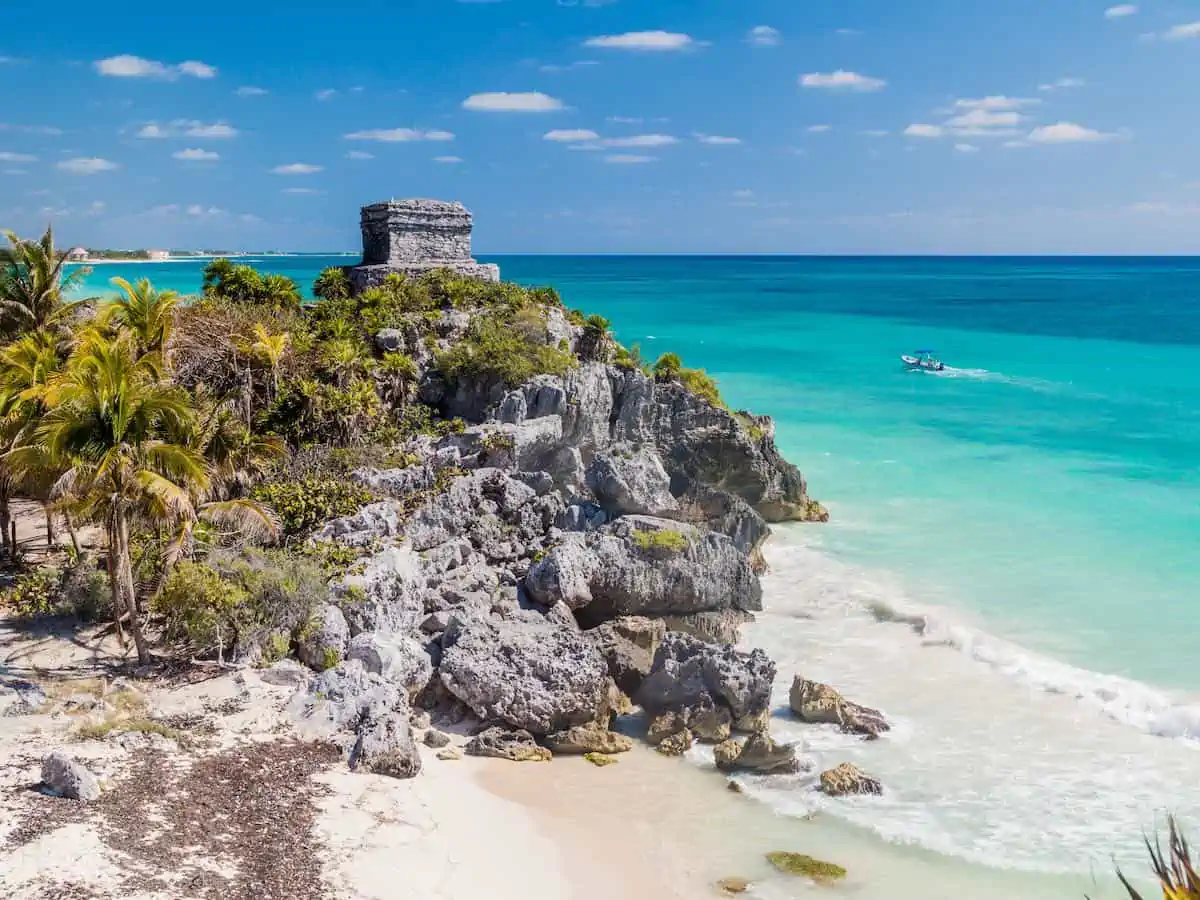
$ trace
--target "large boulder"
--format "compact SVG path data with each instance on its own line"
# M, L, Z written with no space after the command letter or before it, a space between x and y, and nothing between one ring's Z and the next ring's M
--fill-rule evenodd
M415 777L421 770L421 760L407 713L393 711L361 723L349 762L351 769L402 779Z
M43 759L41 771L42 782L46 789L57 796L86 802L99 799L101 791L99 782L95 775L81 763L62 751L54 751Z
M336 666L345 659L350 632L345 616L339 607L331 604L326 604L318 610L312 619L304 629L297 643L297 656L304 664L317 671L322 671Z
M369 672L359 659L347 661L318 675L308 686L293 698L293 710L302 719L318 725L327 733L357 732L363 722L383 720L391 712L408 712L407 696L401 687L378 674Z
M766 725L772 684L776 671L775 664L760 648L745 654L732 648L715 646L676 632L668 632L657 652L652 671L644 681L635 699L653 717L663 713L674 713L683 717L685 726L697 733L696 722L709 720L722 713L728 716L733 729L752 733L760 730Z
M580 755L594 752L609 754L625 752L632 749L633 743L631 738L609 730L602 722L593 722L588 724L575 726L564 731L554 733L547 736L546 743L555 754L573 754Z
M352 636L365 632L408 633L415 631L426 616L424 598L427 592L427 576L421 559L408 545L387 548L369 559L362 573L347 576L335 589L338 603L344 614Z
M533 737L527 730L493 726L482 731L468 742L465 747L465 752L469 755L498 758L519 762L530 761L549 761L552 756L551 751L538 745Z
M378 675L402 688L410 699L414 698L425 688L433 674L432 660L424 647L409 637L398 635L383 635L376 633L362 633L353 638L348 644L347 659L360 661L368 672Z
M789 695L789 705L794 714L804 722L838 725L843 732L863 735L870 739L876 738L891 728L880 711L847 701L840 693L829 685L805 679L797 674L794 679Z
M666 632L666 626L661 620L632 616L613 619L585 632L586 636L594 642L602 654L608 666L609 673L620 690L631 697L636 694L642 682L651 670L656 651Z
M466 704L481 720L501 722L543 736L601 719L607 712L608 668L597 647L579 632L533 615L473 622L463 627L445 652L439 670L445 689Z
M832 797L856 794L866 794L877 795L882 794L882 786L880 782L850 763L844 763L832 769L822 772L820 776L820 791Z
M601 507L614 516L637 514L664 517L678 510L679 505L670 492L670 480L657 453L649 448L635 450L625 447L613 447L595 456L586 471L587 484Z
M761 610L761 586L745 555L727 537L681 523L643 516L625 516L597 531L567 534L529 570L525 586L536 601L548 605L561 601L574 611L587 610L580 620L598 623L622 615L656 616L681 615L734 608L749 611Z

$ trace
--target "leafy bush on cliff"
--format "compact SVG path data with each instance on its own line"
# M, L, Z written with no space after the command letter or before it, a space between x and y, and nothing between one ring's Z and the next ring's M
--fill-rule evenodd
M381 400L372 383L366 380L352 380L344 388L308 378L285 381L271 406L264 414L261 424L265 429L285 437L295 446L324 443L351 445L369 443L375 437L377 428L387 422Z
M691 369L683 367L681 358L677 354L668 352L662 355L654 364L653 373L657 380L667 382L677 382L696 395L716 406L725 406L715 381L702 369Z
M251 497L269 506L279 515L285 537L294 537L305 533L326 520L352 514L372 500L372 496L368 490L357 483L344 479L312 477L300 480L277 480L257 485L251 493Z
M500 382L513 388L540 374L563 375L578 363L568 350L548 345L544 313L528 308L521 311L509 322L490 317L478 317L472 322L464 339L436 357L436 363L443 376L450 380L466 377L477 377Z

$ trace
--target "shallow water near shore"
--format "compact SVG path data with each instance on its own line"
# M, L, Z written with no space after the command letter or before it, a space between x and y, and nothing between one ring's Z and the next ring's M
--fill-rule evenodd
M803 739L819 764L853 760L885 782L885 797L823 803L802 780L749 782L735 809L755 809L771 827L800 828L819 845L794 848L842 861L865 879L846 885L857 896L888 896L912 874L912 896L1080 897L1091 871L1107 877L1114 857L1131 872L1146 870L1141 836L1172 811L1200 823L1200 674L1193 651L1200 631L1200 376L1200 261L1191 259L869 259L626 257L500 257L504 278L558 287L567 304L609 317L619 338L652 358L669 349L716 375L728 403L775 416L779 446L834 514L830 526L779 527L767 550L766 611L743 635L779 661L778 707L795 673L832 683L854 700L882 708L897 727L886 739L869 744L776 717L779 735ZM103 288L110 276L145 277L187 293L199 290L201 263L96 267L88 286ZM346 257L274 257L247 261L305 282ZM703 782L656 768L670 794L657 793L665 815L678 803L706 817L690 796ZM919 346L937 347L950 368L937 374L902 372L896 356ZM719 831L739 847L738 830L721 821Z

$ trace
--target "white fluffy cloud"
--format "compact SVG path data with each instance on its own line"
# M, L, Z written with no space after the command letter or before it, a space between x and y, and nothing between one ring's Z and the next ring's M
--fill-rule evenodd
M541 113L558 111L565 108L561 100L540 92L484 92L471 95L462 104L462 108L470 111Z
M0 151L0 162L13 163L27 163L37 161L37 157L32 155L6 151Z
M271 174L284 175L304 175L317 173L323 170L322 166L304 163L293 163L278 166L270 170Z
M225 122L206 123L196 120L176 119L164 126L154 122L146 123L136 133L136 137L143 139L161 139L184 136L209 139L229 139L237 136L237 129Z
M672 135L658 134L643 134L623 137L603 139L601 143L606 147L621 148L646 148L666 146L676 144L680 141Z
M546 132L543 136L543 140L555 142L571 143L593 141L599 140L599 135L594 131L587 129L556 129Z
M1104 14L1105 18L1112 19L1117 19L1132 16L1138 13L1139 9L1137 5L1129 4L1114 5L1105 10Z
M800 85L807 88L815 88L854 91L859 92L869 92L882 89L886 84L885 80L846 70L837 70L830 73L810 73L800 76L799 81Z
M173 158L184 161L195 161L208 162L218 160L220 157L218 153L198 148L189 148L180 150L172 154Z
M905 136L924 138L939 138L944 134L944 130L941 126L930 124L920 123L916 123L908 126L903 132Z
M1036 128L1030 133L1026 139L1030 144L1054 144L1098 142L1112 139L1118 135L1098 131L1073 123L1066 121Z
M162 139L168 137L168 132L163 128L155 123L147 123L136 133L136 137L143 139Z
M1174 26L1165 33L1164 37L1171 40L1192 39L1200 37L1200 22L1191 22L1193 23L1182 24Z
M282 190L282 193L297 195L311 195L321 193L317 189L309 187L289 187Z
M611 154L604 158L605 163L626 165L635 164L643 164L656 161L657 157L645 155L629 154Z
M117 169L118 165L111 161L96 157L87 158L83 157L77 157L60 161L57 166L60 170L77 175L92 175Z
M216 68L203 62L192 60L173 65L128 54L123 54L95 61L92 65L100 75L112 77L157 78L168 80L174 80L182 75L203 79L212 79L218 74Z
M974 145L966 143L958 143L953 146L955 150L962 153L969 154L975 153L979 151L978 147Z
M751 28L746 37L747 42L754 46L778 46L781 42L781 34L779 30L770 26L762 25Z
M226 139L235 137L238 133L236 129L224 122L219 122L208 124L200 122L191 122L186 124L184 134L191 137L214 139Z
M235 94L242 97L261 96L268 94L268 90L260 87L252 86L242 86L236 89Z
M722 146L742 145L742 139L737 137L720 135L697 134L695 137L698 142L709 145Z
M1022 116L1014 111L995 111L984 108L974 108L967 112L950 118L945 125L957 133L975 135L1008 133L1022 121Z
M458 164L463 162L463 159L457 156L444 155L434 157L433 161L440 164Z
M653 31L629 32L621 34L596 36L585 40L585 46L600 48L655 52L687 50L694 47L699 43L687 34L657 30Z
M1018 98L1001 95L992 95L980 98L967 98L955 100L956 109L994 111L1015 110L1026 106L1039 105L1042 101L1038 98Z
M454 134L446 131L436 130L427 131L408 128L396 128L392 129L372 129L362 130L346 134L344 138L348 140L374 141L388 143L426 141L451 141L455 138Z

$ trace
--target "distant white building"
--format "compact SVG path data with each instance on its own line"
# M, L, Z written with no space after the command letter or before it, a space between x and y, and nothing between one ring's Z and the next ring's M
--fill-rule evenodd
M83 247L76 247L69 250L66 257L69 261L77 261L86 260L89 256L87 249Z
M165 260L170 258L170 252L165 250L151 249L147 251L147 257L151 260Z

